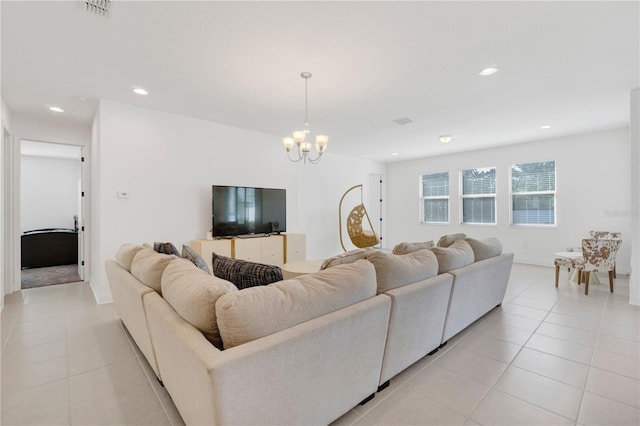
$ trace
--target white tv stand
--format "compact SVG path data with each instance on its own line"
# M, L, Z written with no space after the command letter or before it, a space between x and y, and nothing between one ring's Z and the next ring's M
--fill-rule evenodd
M191 240L190 247L200 254L211 269L212 253L228 257L272 265L281 266L288 262L306 260L306 234L283 233L281 234L253 234L249 237L238 237L207 240Z

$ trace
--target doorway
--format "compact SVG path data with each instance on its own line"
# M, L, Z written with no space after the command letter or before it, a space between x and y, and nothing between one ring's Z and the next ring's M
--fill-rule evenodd
M383 243L383 239L385 236L384 210L384 182L382 174L370 173L368 181L368 197L369 215L375 231L379 238L380 242L377 247L381 248L384 247Z
M84 159L82 146L27 140L20 140L20 219L21 289L83 281L84 273L83 184L83 165Z

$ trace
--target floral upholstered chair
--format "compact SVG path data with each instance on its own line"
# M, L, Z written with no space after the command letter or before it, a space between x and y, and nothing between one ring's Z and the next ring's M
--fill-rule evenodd
M616 255L621 243L621 239L582 239L582 249L583 257L572 260L572 266L578 271L578 284L581 280L583 272L585 275L585 295L588 295L588 290L590 277L590 273L597 271L603 272L607 271L609 275L610 292L613 292L613 281L614 277L613 273Z
M600 231L590 231L589 233L593 239L621 239L621 234L620 232Z
M620 239L621 241L621 233L619 232L601 231L590 231L591 238L598 239ZM615 279L617 277L616 270L616 266L614 262L613 275Z

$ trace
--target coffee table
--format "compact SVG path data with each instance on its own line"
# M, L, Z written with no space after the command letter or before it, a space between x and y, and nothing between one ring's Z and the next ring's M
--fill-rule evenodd
M299 276L319 271L323 261L322 259L318 260L307 260L291 262L286 263L282 266L283 278L286 279L290 279Z

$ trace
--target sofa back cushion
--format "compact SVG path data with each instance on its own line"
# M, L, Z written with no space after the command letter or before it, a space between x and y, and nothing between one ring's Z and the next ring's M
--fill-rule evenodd
M418 250L434 247L434 242L430 240L431 241L419 242L403 242L398 244L393 248L392 253L397 255L401 255L411 253Z
M438 261L434 253L427 249L423 249L402 255L397 255L376 250L368 253L366 259L374 265L376 273L377 287L377 293L380 294L392 289L400 287L430 278L437 275L438 271Z
M474 262L474 253L470 245L465 240L457 240L448 247L435 247L430 250L434 253L438 260L439 267L438 272L439 274L443 273L466 266Z
M174 259L166 268L162 276L161 283L163 297L180 316L200 331L213 345L222 350L222 342L217 324L215 304L219 297L228 293L239 291L232 283L204 272L187 259Z
M161 278L165 269L170 262L177 258L177 256L158 253L152 249L144 248L137 252L132 262L131 269L131 274L144 284L153 289L161 295L162 295L161 284Z
M128 272L131 272L131 268L133 260L135 256L140 250L145 248L142 246L127 243L122 245L118 250L115 255L115 259L118 264L124 269Z
M466 238L466 234L462 233L458 233L454 234L451 234L445 235L440 238L437 243L437 247L448 247L454 243L454 242L459 240L463 240Z
M212 273L216 276L231 282L240 290L255 286L262 286L283 280L282 269L277 266L258 263L237 259L230 258L212 253Z
M271 284L267 286L254 287L241 291L228 293L220 297L216 303L217 324L226 349L266 336L370 298L376 295L376 284L374 267L368 261L360 260L354 263L341 265L322 271Z
M479 240L471 238L466 238L465 240L471 247L474 253L474 259L476 262L502 254L503 249L501 241L495 238L490 238L482 240Z
M352 263L358 260L363 259L366 257L367 252L371 250L370 248L362 248L358 249L354 249L329 258L325 260L320 266L320 270L323 270L333 266L344 264Z

